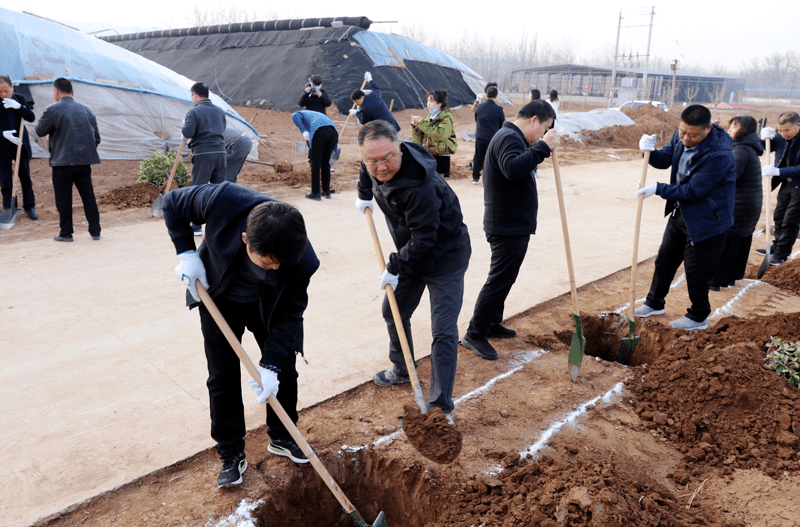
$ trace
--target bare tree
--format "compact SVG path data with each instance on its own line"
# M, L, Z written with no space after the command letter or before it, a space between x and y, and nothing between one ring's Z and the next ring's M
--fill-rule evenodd
M191 23L196 27L215 25L272 20L278 19L277 13L273 11L267 14L261 14L256 11L237 7L233 4L219 5L215 8L205 6L201 8L199 4L195 4L192 12Z
M699 93L699 89L700 89L698 84L694 84L686 87L686 96L690 106Z
M713 96L715 104L721 103L727 91L727 83L723 82L718 84L714 87L712 96Z

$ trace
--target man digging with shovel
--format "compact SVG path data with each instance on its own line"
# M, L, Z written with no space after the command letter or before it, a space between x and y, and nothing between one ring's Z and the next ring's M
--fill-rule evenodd
M261 350L259 365L262 389L252 380L258 403L263 405L273 393L293 422L298 421L296 353L303 354L303 315L308 303L307 288L320 263L308 239L302 214L291 205L276 201L261 193L229 182L216 185L193 186L174 190L164 196L163 207L166 226L180 260L175 272L187 285L187 305L191 308L198 307L209 373L207 384L209 392L212 436L223 463L217 480L220 488L240 484L246 467L244 438L246 431L241 386L240 360L198 294L195 282L200 280L240 342L246 327L252 332ZM302 464L309 461L273 409L267 406L267 420L270 452ZM196 251L192 224L206 226L205 238Z

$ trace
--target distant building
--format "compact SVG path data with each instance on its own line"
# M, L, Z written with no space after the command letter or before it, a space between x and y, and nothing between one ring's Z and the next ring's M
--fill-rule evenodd
M564 64L516 70L511 72L510 86L507 91L527 93L531 88L537 88L544 94L553 89L558 90L559 95L599 97L611 98L612 105L618 105L628 101L638 99L670 101L673 78L673 72L669 70L647 70L647 87L643 85L644 68L616 68L612 90L612 68L570 64ZM741 78L707 74L683 72L679 68L675 75L675 102L707 103L720 101L734 103L745 88L745 79Z

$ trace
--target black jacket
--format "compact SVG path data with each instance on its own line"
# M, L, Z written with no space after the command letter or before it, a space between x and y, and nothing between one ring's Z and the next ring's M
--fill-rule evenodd
M763 154L764 147L759 138L757 133L754 132L734 141L733 152L736 163L736 185L734 209L734 225L728 230L729 235L742 237L752 235L761 213L763 197L762 186L762 169L759 157Z
M457 196L441 176L436 174L436 161L422 146L409 142L400 142L403 161L399 172L388 182L381 183L369 174L362 161L358 186L359 199L375 200L385 216L388 227L398 252L390 254L387 270L393 274L405 273L420 276L438 276L452 273L467 267L471 253L471 247L467 227L464 222Z
M326 108L332 104L324 89L319 89L319 95L312 95L304 91L298 104L307 110L315 111L326 115ZM311 93L314 93L313 88Z
M400 127L382 99L382 93L379 87L374 81L370 81L369 86L371 92L365 95L363 103L356 115L359 122L363 125L375 120L383 120L388 122L395 127L396 131L400 131Z
M24 96L17 94L13 94L12 98L23 105L18 109L5 108L0 100L0 132L10 130L14 130L18 136L22 118L28 122L34 122L35 116L31 106L27 105ZM16 159L17 146L4 138L0 137L0 160L4 161ZM27 129L23 127L23 151L29 159L32 154Z
M183 137L190 139L189 145L194 155L213 153L225 153L224 132L226 128L226 118L224 110L214 105L208 98L198 101L187 113L182 131Z
M787 179L793 182L796 187L800 190L800 135L794 137L792 140L788 141L782 137L778 132L771 139L770 151L775 152L774 166L780 167L780 176L774 176L771 180L771 187L773 190L779 186L782 179Z
M476 129L475 134L476 139L480 139L490 141L494 135L502 126L505 121L505 116L502 107L492 100L486 100L478 105L475 110Z
M97 147L101 140L95 116L91 109L87 106L74 100L73 96L64 96L57 102L47 107L36 125L36 136L43 137L49 135L50 166L79 166L97 164L101 163L97 152Z
M550 156L551 150L544 141L538 141L529 146L521 130L511 122L505 122L492 139L487 150L484 166L484 229L487 234L512 236L517 235L535 234L537 224L538 198L536 183L533 173L541 162Z
M167 229L178 254L195 249L194 235L190 223L206 224L205 235L198 252L206 270L210 297L217 298L224 292L232 277L231 270L236 268L237 259L248 258L241 234L246 230L247 216L258 203L275 200L259 192L227 182L217 185L192 186L174 190L164 195L163 208ZM308 303L307 290L311 277L319 266L319 261L309 241L302 259L297 265L282 264L277 270L269 272L277 274L275 286L266 284L261 287L260 309L262 318L269 331L269 336L262 351L262 366L279 366L290 351L303 352L303 315ZM187 292L187 306L194 307L198 305Z

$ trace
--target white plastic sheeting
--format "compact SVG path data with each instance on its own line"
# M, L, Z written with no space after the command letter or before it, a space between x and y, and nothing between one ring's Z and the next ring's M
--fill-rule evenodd
M101 140L98 150L101 159L140 159L168 149L177 150L181 137L182 122L192 103L189 90L195 81L117 46L50 21L0 8L0 74L8 75L14 83L29 85L35 104L34 112L38 120L46 107L54 103L52 82L55 78L64 77L72 81L76 100L90 107L97 117ZM228 114L228 126L239 130L250 138L254 146L248 158L257 160L258 133L218 96L211 93L211 101ZM32 144L35 157L49 157L47 150ZM25 124L34 139L35 122Z
M565 135L577 141L582 142L581 131L586 130L598 130L602 128L617 125L632 125L636 123L622 111L601 108L587 112L580 112L559 114L555 122L555 130L560 135Z

